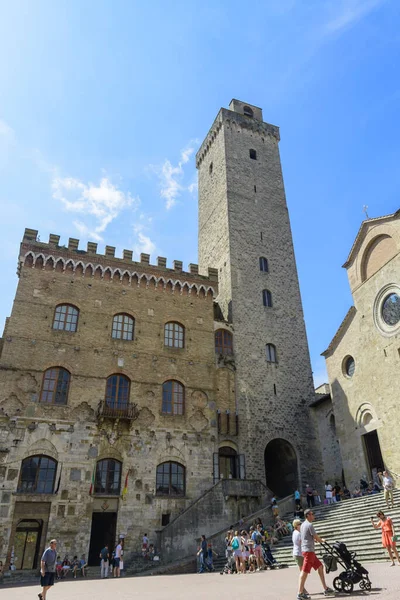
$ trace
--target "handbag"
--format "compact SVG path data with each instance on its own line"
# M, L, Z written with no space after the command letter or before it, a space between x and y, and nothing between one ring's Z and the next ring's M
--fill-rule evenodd
M393 535L392 540L392 542L396 542L400 541L400 536L398 535Z

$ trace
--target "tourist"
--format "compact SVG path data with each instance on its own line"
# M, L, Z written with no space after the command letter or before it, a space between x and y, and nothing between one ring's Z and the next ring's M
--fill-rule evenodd
M122 553L122 546L121 541L120 539L117 545L116 544L114 559L114 579L115 577L119 578L120 576L120 565Z
M262 530L262 525L258 524L256 529L250 528L251 539L253 543L253 550L257 565L257 570L260 571L264 566L264 562L262 554L262 543L263 539Z
M394 508L394 500L393 491L395 487L395 483L393 478L391 476L387 471L383 471L382 476L382 481L384 492L384 497L388 508L390 509L389 500L391 503L391 507Z
M218 556L218 554L213 550L211 542L209 542L207 546L207 562L210 570L213 571L214 571L213 562L213 556Z
M274 517L277 517L279 514L279 509L276 498L274 496L271 501L271 506L272 512Z
M393 523L391 517L384 515L383 511L379 511L376 516L379 518L379 522L375 524L374 517L371 517L371 522L374 529L382 528L382 545L388 552L389 556L391 560L391 566L395 566L393 555L393 553L400 565L400 560L398 552L396 545L396 538Z
M335 593L332 589L327 586L325 581L324 568L322 564L315 554L315 541L319 543L324 543L324 540L319 536L317 534L312 524L315 519L314 513L312 509L307 509L305 512L305 520L300 529L301 537L301 548L304 559L299 579L297 600L304 600L308 597L304 591L305 582L312 568L313 569L317 570L323 586L325 597Z
M292 536L293 548L293 557L300 571L302 570L304 559L301 548L301 535L300 530L301 522L298 518L293 521L293 532ZM304 587L303 594L303 598L310 598L310 596Z
M243 572L243 565L244 563L242 553L242 545L241 536L239 536L239 532L235 530L231 543L232 548L235 561L236 570L238 574Z
M315 489L313 489L314 503L320 505L321 503L321 499L319 494L317 490Z
M326 481L325 488L325 494L326 504L332 504L332 486L328 483L330 482Z
M147 533L145 533L142 539L142 555L145 557L147 553L149 542L147 535Z
M71 563L68 557L68 555L65 555L65 556L62 563L62 578L68 577L67 576L71 569Z
M367 494L368 486L368 484L365 478L360 478L360 486L361 492L363 496Z
M4 582L3 581L4 575L4 570L3 561L0 561L0 583Z
M307 507L310 508L314 506L315 502L313 492L313 487L308 484L307 484L305 489L307 502Z
M79 567L81 571L83 577L86 577L85 569L88 565L87 564L86 558L84 553L83 555L82 553L81 558L79 561Z
M207 568L207 543L206 536L203 534L201 538L200 548L196 555L200 557L200 568L199 573L204 573L206 568Z
M361 493L360 487L359 488L357 485L353 491L352 497L354 498L363 496L362 495L362 491Z
M336 502L342 501L341 500L341 495L342 491L340 486L336 481L335 484L335 496Z
M61 558L58 554L56 562L56 576L57 580L61 580L62 576L62 563Z
M76 578L76 574L77 570L80 566L80 562L78 559L77 555L75 556L74 556L71 564L71 568L73 573L73 578Z
M109 572L109 553L108 544L105 544L104 548L101 551L99 556L101 560L101 578L108 578Z
M233 531L231 530L229 530L225 538L225 554L227 561L232 555L232 550L231 543L233 536Z
M57 542L54 538L49 542L49 546L44 552L41 558L41 568L40 568L42 592L38 594L39 600L46 600L46 596L48 591L54 584L56 565L57 556L56 549Z
M289 533L285 522L278 516L277 518L276 516L276 522L274 528L278 536L283 537Z
M297 508L298 507L301 505L301 495L298 489L297 488L294 492L295 507Z

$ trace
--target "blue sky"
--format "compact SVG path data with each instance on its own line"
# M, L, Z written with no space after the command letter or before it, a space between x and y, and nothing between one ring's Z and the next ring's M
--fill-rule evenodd
M77 236L83 249L88 239L99 242L100 252L106 244L117 246L117 257L124 248L151 254L153 263L157 256L197 263L197 193L194 154L221 106L227 107L232 96L262 107L265 120L281 127L281 154L314 374L317 384L326 379L321 351L326 348L351 303L346 272L341 268L364 216L363 205L368 205L369 217L393 212L399 208L400 85L399 81L400 3L396 0L267 0L250 2L217 0L111 1L16 1L3 4L0 31L0 195L2 234L2 291L0 295L0 322L10 313L15 290L18 247L25 227L37 228L45 242L50 232L61 235L62 243Z

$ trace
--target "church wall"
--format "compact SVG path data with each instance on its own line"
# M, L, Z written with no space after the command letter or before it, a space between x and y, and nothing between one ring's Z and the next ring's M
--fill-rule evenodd
M388 284L399 283L400 265L400 254L396 255L353 292L356 313L351 322L333 345L332 350L326 352L326 360L338 435L339 436L346 482L349 488L359 482L360 476L365 475L370 478L362 436L371 431L377 430L385 466L396 473L400 473L400 459L397 446L399 441L398 424L400 416L398 400L398 390L400 386L400 331L393 335L385 335L377 328L375 304L377 297ZM355 359L355 369L353 377L348 377L344 371L344 359L350 355Z

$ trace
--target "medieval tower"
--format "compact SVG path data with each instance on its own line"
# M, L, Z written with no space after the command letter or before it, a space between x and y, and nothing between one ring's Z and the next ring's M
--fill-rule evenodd
M222 319L233 327L233 352L236 370L236 408L240 421L239 450L246 460L246 477L265 480L270 489L280 495L290 494L297 485L305 485L308 478L316 485L320 475L320 458L308 406L314 396L312 375L290 225L286 201L278 146L279 128L264 122L261 109L232 99L229 109L220 110L196 157L199 174L199 266L202 273L212 266L218 269L219 281L218 303Z

